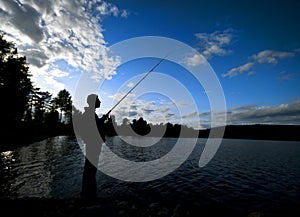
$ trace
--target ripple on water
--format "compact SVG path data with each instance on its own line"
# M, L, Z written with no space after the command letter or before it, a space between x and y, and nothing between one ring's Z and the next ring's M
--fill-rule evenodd
M224 139L218 151L212 160L203 168L198 168L198 162L205 144L206 139L199 139L198 143L188 160L172 173L160 179L143 183L133 183L117 180L98 171L97 177L99 197L125 197L134 198L143 203L158 201L176 201L176 203L188 203L198 206L213 203L220 204L233 209L258 210L269 209L280 206L294 206L299 205L300 191L300 142L237 140ZM64 136L49 139L10 151L1 153L0 168L0 187L1 185L0 196L9 198L36 197L56 197L63 198L78 197L80 191L84 157L75 139ZM108 138L107 144L114 152L120 156L140 161L157 159L167 153L174 146L175 138L165 138L159 143L152 147L130 147L118 138ZM114 168L117 173L119 168Z

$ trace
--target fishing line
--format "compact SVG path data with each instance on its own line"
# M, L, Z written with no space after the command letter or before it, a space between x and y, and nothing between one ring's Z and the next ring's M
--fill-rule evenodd
M122 102L136 87L156 68L165 60L168 55L168 54L163 58L155 65L139 80L140 81L136 83L122 98L106 113L107 116Z

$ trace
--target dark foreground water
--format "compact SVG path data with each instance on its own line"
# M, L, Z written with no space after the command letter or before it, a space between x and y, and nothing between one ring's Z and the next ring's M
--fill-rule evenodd
M202 168L197 167L206 139L199 139L195 149L186 162L179 168L167 176L157 180L139 183L121 181L110 177L98 171L97 175L98 185L98 196L103 199L108 198L127 198L143 205L147 204L154 209L158 204L177 204L173 209L183 206L195 207L194 209L212 206L216 204L222 208L244 214L259 212L267 213L285 210L297 211L300 206L300 142L241 140L224 139L217 153L209 164ZM0 198L7 198L11 199L32 197L55 198L78 198L81 188L81 180L84 158L76 139L63 136L52 138L10 151L2 152L0 156ZM155 159L167 153L178 139L172 138L165 138L153 147L141 148L131 147L123 143L118 137L108 138L107 144L117 153L129 159L135 159L139 161ZM167 205L166 208L160 209L162 213L171 216ZM119 200L119 206L127 206L126 200ZM145 139L137 142L144 143ZM201 216L201 209L198 214Z

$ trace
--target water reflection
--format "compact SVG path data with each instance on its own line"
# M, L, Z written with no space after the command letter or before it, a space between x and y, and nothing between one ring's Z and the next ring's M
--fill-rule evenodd
M6 183L4 177L6 177L9 179L11 178L12 172L12 165L15 160L14 153L13 151L5 151L0 154L0 165L1 163L0 172L0 178L1 176L0 183L1 189L3 189L3 191L9 192L13 189L11 189L11 185Z
M136 182L143 182L155 180L165 176L176 170L188 157L192 151L197 141L193 138L161 138L158 143L150 147L143 146L139 147L129 145L131 141L137 140L141 143L145 140L151 140L152 138L145 139L133 137L127 137L126 142L130 142L127 144L118 137L115 137L113 144L119 146L112 151L105 145L102 146L99 165L101 171L108 175L121 180Z
M299 204L300 190L299 184L300 180L300 142L238 140L223 140L222 144L216 155L209 164L202 168L198 166L199 159L204 147L205 139L199 139L195 149L187 160L174 172L160 179L143 183L134 183L121 181L110 177L98 171L97 175L98 191L100 197L109 197L118 198L124 194L138 200L153 200L157 201L170 199L196 205L215 201L233 209L258 210L267 207L274 207L286 204L290 206ZM0 153L0 197L5 198L34 197L55 197L63 198L78 197L81 189L81 179L83 168L84 156L75 138L60 136L32 144L28 146L5 152ZM170 138L161 140L159 144L149 147L137 147L128 145L118 138L107 138L107 144L114 153L126 159L134 160L138 162L153 160L165 155L174 146L176 139ZM121 168L113 168L117 174Z
M0 155L1 159L1 163L3 166L2 168L5 172L5 170L9 170L11 162L14 162L15 160L15 158L13 156L13 151L4 151L6 152L2 152Z
M25 195L29 197L46 197L51 196L51 194L59 188L56 181L59 180L62 182L68 182L68 178L75 171L76 165L79 169L82 162L81 156L72 151L78 149L76 141L72 143L68 137L60 136L32 144L32 145L19 148L13 151L1 152L1 173L0 171L1 178L1 197L8 197L12 198L17 197L21 197Z

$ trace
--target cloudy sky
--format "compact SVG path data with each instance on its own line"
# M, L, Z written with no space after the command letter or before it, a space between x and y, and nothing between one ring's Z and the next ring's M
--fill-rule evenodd
M91 73L105 79L105 83L99 90L103 106L98 113L106 113L113 104L113 99L118 99L137 82L141 75L157 63L157 59L146 59L123 64L116 57L109 55L109 47L116 43L135 37L146 36L162 36L177 40L194 48L205 57L216 75L224 92L227 110L218 113L226 113L228 124L274 123L283 124L300 124L300 3L296 1L208 1L194 0L180 1L148 0L144 1L134 0L112 0L108 1L96 0L76 0L72 1L48 0L6 0L0 2L0 30L4 32L7 39L15 43L20 53L26 56L32 75L32 79L36 86L55 94L60 90L66 87L73 95L81 73ZM164 79L158 80L150 76L141 85L147 86L150 93L140 96L138 87L113 111L119 121L126 116L131 119L142 116L150 122L157 123L169 121L174 123L179 122L196 127L206 127L210 125L211 107L207 95L210 90L199 87L189 80L188 72L179 67L169 63L163 63L155 70L179 81L192 96L194 101L188 100L178 92L176 96L166 96L158 93L156 85L164 86L168 89ZM198 64L201 59L197 54L188 59L191 66ZM196 111L191 104L196 103ZM177 92L174 87L170 91ZM202 124L196 124L199 119Z

